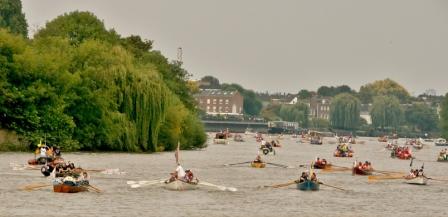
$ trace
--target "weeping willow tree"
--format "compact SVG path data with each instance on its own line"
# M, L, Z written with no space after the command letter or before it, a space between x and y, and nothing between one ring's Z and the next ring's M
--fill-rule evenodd
M340 129L350 130L355 129L358 127L360 115L360 101L354 96L350 94L343 93L336 96L331 103L330 110L330 123L333 128Z
M384 130L386 128L390 128L397 129L400 125L403 120L403 111L400 105L400 101L394 96L378 96L374 98L372 107L370 113L372 121L372 125L375 127L380 128Z

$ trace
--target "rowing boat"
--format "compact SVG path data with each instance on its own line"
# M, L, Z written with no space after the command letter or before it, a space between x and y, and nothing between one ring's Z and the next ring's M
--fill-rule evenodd
M423 176L419 176L414 178L409 177L405 177L406 182L407 184L420 185L426 185L428 180L429 179Z
M173 180L175 181L169 182L164 184L164 187L169 190L181 191L188 190L192 190L197 189L198 185L199 182L186 182L178 180Z
M313 168L316 169L330 169L332 166L332 164L326 163L328 164L319 163L315 162L313 165Z
M357 166L355 167L353 167L352 174L355 175L372 175L373 169L364 169L360 168Z
M256 168L265 168L266 167L266 163L262 162L251 162L251 167Z
M214 139L214 144L223 144L224 145L229 144L228 140L226 139Z
M297 184L297 188L298 190L307 191L318 191L320 186L319 182L315 181L307 180L306 181L298 183Z
M54 192L63 193L76 193L81 192L88 191L87 185L83 185L75 186L69 185L62 183L61 184L57 184L53 185L53 188Z

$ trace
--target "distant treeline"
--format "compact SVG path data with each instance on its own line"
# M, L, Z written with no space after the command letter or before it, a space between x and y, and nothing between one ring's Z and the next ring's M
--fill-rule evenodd
M21 26L27 26L19 0L1 1L0 12L16 18L0 17L0 47L0 127L16 132L25 143L32 144L44 139L48 142L60 146L65 150L99 150L151 152L175 149L179 141L182 148L188 149L205 146L206 137L195 107L195 102L192 96L194 88L188 83L189 73L182 68L182 63L177 61L171 62L158 51L152 50L152 41L144 40L139 36L122 37L112 29L108 31L102 22L93 13L77 11L62 15L47 23L45 27L38 30L32 39L27 38L26 31L21 28L17 30L18 22L4 22L10 20L22 20Z

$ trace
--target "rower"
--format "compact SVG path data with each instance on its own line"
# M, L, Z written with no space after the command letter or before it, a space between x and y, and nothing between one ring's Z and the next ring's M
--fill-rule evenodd
M313 172L311 176L311 181L317 181L317 178L316 173Z
M304 182L308 180L308 176L307 172L302 172L302 174L299 180L299 184L300 183Z
M263 162L260 155L258 154L256 158L253 162L256 163L263 163Z
M185 171L180 164L179 162L178 165L175 171L177 176L176 178L178 179L182 179L184 178L186 174Z

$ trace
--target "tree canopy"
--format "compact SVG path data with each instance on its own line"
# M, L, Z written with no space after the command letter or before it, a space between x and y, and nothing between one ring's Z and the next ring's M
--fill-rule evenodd
M401 107L398 99L394 96L376 96L373 101L373 104L370 113L372 121L372 125L377 128L385 129L386 128L390 128L397 129L403 121L403 111Z
M28 32L27 27L28 29L28 26L24 13L22 13L22 7L21 0L0 0L0 28L4 28L8 29L11 33L17 34L21 34L23 37L27 37Z
M44 29L40 30L32 41L28 42L22 38L0 30L0 63L6 66L1 69L0 119L2 127L16 131L28 141L35 142L45 137L51 143L60 145L64 150L107 150L130 151L150 151L173 150L179 140L184 148L203 147L206 138L201 124L193 107L192 97L187 84L188 73L182 68L180 63L171 63L157 51L151 51L152 42L142 40L138 37L122 38L112 30L106 30L103 23L91 13L78 11L62 15L48 23Z
M436 130L437 128L438 121L438 117L435 109L433 109L427 105L423 103L413 103L410 107L406 109L405 114L406 122L415 128L420 131L427 131L425 132Z
M333 97L339 94L344 93L354 93L354 92L349 86L345 85L340 85L342 86L332 87L334 86L327 87L329 86L322 86L318 88L317 93L319 96L328 97Z
M440 115L440 125L442 133L442 136L443 134L444 138L448 138L448 92L445 96L443 102L442 100Z
M393 96L397 98L401 103L403 103L407 102L410 96L408 91L402 86L398 83L390 79L386 79L384 80L379 80L365 85L360 87L359 96L360 100L364 103L372 103L375 96Z
M332 100L330 108L330 123L333 128L339 129L352 130L357 128L359 124L360 112L360 101L354 96L347 93L343 93L338 95Z

